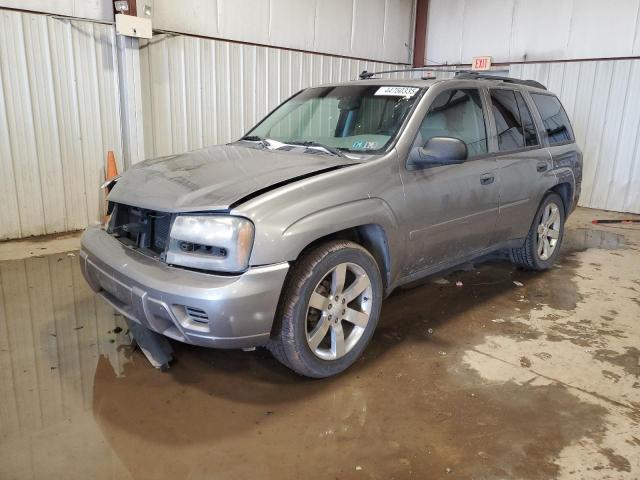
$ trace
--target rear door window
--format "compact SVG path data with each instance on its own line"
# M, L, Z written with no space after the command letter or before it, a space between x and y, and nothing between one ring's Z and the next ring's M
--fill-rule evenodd
M539 112L549 141L550 145L572 142L574 139L573 132L568 118L565 111L557 97L552 95L531 93L531 97Z
M490 89L491 103L496 125L496 130L498 142L498 148L500 152L506 152L518 150L528 147L535 146L539 144L535 127L529 110L520 92L506 89Z

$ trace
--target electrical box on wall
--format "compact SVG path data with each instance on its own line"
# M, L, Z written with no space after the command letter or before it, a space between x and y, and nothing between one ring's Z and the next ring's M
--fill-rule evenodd
M116 34L139 38L152 39L152 28L151 19L139 17L131 15L119 14L115 14L116 26Z

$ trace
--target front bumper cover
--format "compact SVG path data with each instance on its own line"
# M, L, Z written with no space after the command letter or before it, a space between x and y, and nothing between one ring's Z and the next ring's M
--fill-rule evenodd
M80 257L82 272L89 285L122 315L154 331L183 342L203 346L219 348L248 348L267 344L281 291L289 266L287 262L261 267L250 268L244 274L231 276L208 274L169 266L126 246L100 228L88 228L82 237Z

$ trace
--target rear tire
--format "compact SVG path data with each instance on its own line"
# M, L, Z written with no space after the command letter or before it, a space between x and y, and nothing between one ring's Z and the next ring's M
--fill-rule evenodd
M299 374L314 378L322 378L335 375L343 371L355 362L369 343L377 324L380 312L383 292L381 275L376 261L370 253L358 244L348 241L331 241L305 253L297 260L288 276L282 293L274 327L268 347L276 359Z
M564 234L565 213L563 201L559 195L551 192L546 195L541 203L524 243L522 247L510 249L510 258L512 263L526 269L538 271L548 270L556 261L560 250Z

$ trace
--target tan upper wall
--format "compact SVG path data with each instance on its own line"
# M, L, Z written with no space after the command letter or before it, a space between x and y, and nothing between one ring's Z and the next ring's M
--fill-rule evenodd
M410 45L412 45L414 0L180 0L138 0L138 13L145 4L152 6L154 28L159 29L254 43L265 45L407 64L410 60Z
M410 63L413 34L413 16L415 0L160 0L137 0L138 15L142 15L145 4L151 6L154 29L254 43L270 46L288 48L395 63ZM113 22L112 0L0 0L0 6L95 20Z
M640 0L620 0L614 1L586 0L430 0L426 56L430 63L470 63L473 56L491 55L495 62L554 60L631 56L640 56Z
M101 21L111 22L114 20L113 13L113 2L109 0L0 0L0 7L4 7L25 10L54 14L72 17L83 18Z

